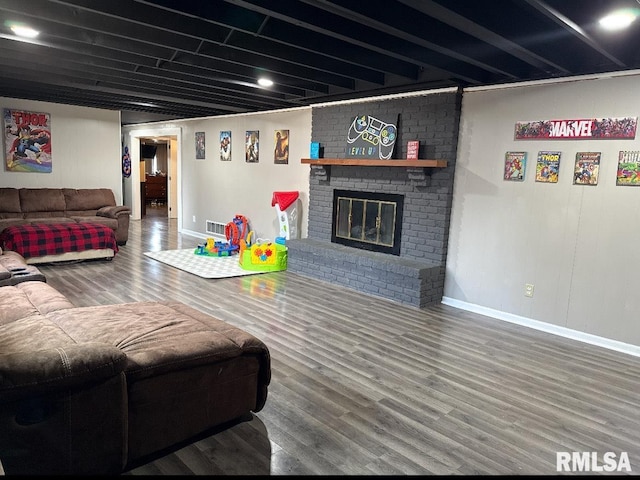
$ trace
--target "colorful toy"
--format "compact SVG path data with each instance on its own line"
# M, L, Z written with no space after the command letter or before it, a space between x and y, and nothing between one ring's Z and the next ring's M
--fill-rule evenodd
M287 264L287 258L288 254L286 245L279 243L275 243L268 241L257 241L256 243L245 249L240 257L239 262L241 267L246 270L257 271L265 271L265 272L286 270Z
M251 233L247 237L248 223L247 218L241 215L236 215L232 221L225 226L225 235L228 242L216 241L212 238L207 238L206 243L198 245L194 252L196 255L217 256L230 256L237 253L241 247L241 242L246 249L247 241L245 237L249 238Z

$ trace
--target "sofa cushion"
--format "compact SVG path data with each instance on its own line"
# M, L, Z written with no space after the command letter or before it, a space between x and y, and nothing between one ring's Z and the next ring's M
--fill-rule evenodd
M20 213L22 212L20 203L20 199L18 189L14 188L0 188L0 212L16 213Z
M62 189L54 188L20 188L19 191L21 210L23 213L38 212L64 212L66 209L65 198Z
M54 288L45 283L37 281L38 282L25 282L15 286L17 289L28 298L31 303L36 307L39 313L44 314L51 312L74 308L74 305L62 294Z
M79 223L92 223L106 226L110 228L115 231L118 227L118 220L113 218L109 218L97 216L70 216L73 220Z
M102 207L107 206L116 205L114 195L111 189L102 188L90 189L77 189L63 188L62 191L65 198L66 210L71 211L96 211Z
M121 373L126 362L125 355L117 348L102 344L88 344L78 345L71 343L67 345L59 344L50 348L26 348L20 351L0 353L0 396L4 402L27 395L31 397L53 391L85 384L92 384L116 376ZM35 326L36 319L25 319L24 326Z
M5 286L0 288L0 326L4 326L9 323L14 322L25 317L37 315L39 312L26 295L20 293L18 289L14 286ZM5 351L7 346L4 341L3 333L5 332L3 327L0 331L0 343L2 346L2 351Z
M46 283L39 281L20 283L14 286L6 286L0 287L0 326L4 326L9 323L28 317L47 313L58 310L71 308L74 306L62 294ZM0 342L3 353L8 348L4 338ZM4 328L0 330L0 338L4 332Z
M27 225L38 224L72 224L77 222L73 219L65 216L49 216L51 217L43 216L35 216L31 217L25 217L23 224L29 224Z
M26 212L24 215L24 219L31 223L69 223L74 222L69 217L65 215L65 212L57 211L45 212L40 211L36 212Z
M253 354L263 359L263 380L268 384L269 358L268 351L263 343L248 333L227 323L204 314L184 304L173 302L139 302L124 304L74 308L70 310L52 312L46 316L78 343L97 342L117 346L127 355L128 361L126 372L130 381L238 357L244 354Z

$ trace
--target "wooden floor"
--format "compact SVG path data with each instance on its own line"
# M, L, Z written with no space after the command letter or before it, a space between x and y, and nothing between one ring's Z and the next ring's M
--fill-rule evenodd
M272 380L265 408L247 421L127 472L131 474L273 475L556 474L556 452L597 452L600 459L605 452L627 453L633 474L640 474L640 359L441 305L418 310L293 274L287 271L209 281L165 265L142 255L146 251L194 247L201 240L178 234L174 220L148 214L142 221L131 221L130 238L113 260L39 266L49 282L78 306L167 299L181 301L248 331L266 342L272 356Z

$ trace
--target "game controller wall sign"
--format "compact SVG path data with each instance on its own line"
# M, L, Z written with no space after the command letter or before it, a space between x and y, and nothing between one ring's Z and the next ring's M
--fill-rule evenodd
M350 126L347 137L347 149L346 156L353 158L382 159L390 159L392 155L397 137L397 118L395 124L381 120L369 115L358 115L353 120Z

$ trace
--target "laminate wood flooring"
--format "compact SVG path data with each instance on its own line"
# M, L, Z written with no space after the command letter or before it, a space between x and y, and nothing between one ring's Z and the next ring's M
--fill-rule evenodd
M443 305L419 310L284 271L222 280L205 280L143 256L144 251L195 247L200 239L178 234L175 220L151 217L131 223L129 240L112 260L39 266L49 282L78 306L154 300L178 300L254 334L268 345L272 358L272 380L265 408L244 422L205 437L129 471L125 475L446 475L509 474L556 475L556 452L597 452L601 464L604 452L628 455L632 475L640 472L640 359Z

